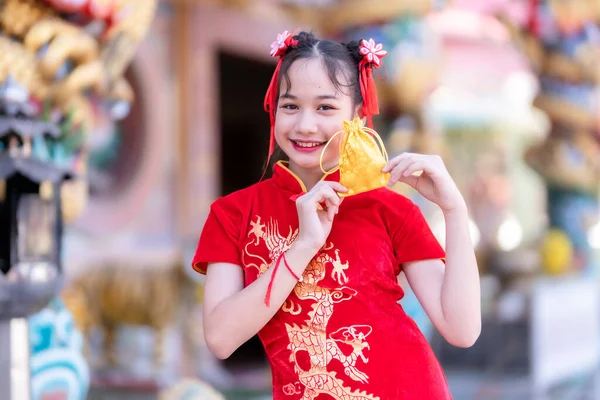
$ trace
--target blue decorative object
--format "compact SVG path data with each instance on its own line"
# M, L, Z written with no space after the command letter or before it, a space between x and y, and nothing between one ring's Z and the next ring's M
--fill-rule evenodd
M594 195L555 188L548 189L548 211L550 219L550 225L564 231L570 238L573 243L576 255L582 264L583 273L594 274L598 274L598 265L594 265L593 250L588 240L588 233L593 223L597 220L598 210L598 204L597 199Z
M83 338L80 332L76 329L73 317L60 298L54 298L48 306L29 318L29 328L31 356L31 386L32 400L39 400L53 396L68 400L83 400L87 397L90 379L88 366L82 354L83 344Z

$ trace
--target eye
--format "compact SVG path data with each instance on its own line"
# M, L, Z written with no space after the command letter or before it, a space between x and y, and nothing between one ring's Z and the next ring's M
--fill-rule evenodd
M281 108L289 110L296 110L299 108L296 105L292 104L283 104L281 107Z
M323 105L319 106L318 110L321 111L325 111L334 110L335 108L329 105Z

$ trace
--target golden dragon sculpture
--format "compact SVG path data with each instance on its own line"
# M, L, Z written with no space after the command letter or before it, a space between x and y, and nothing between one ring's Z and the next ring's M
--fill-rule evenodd
M156 6L156 0L134 0L94 1L111 5L110 15L100 20L87 13L87 18L68 18L71 14L65 13L65 7L72 3L91 5L93 0L84 1L0 0L0 82L11 76L28 90L33 97L47 101L64 113L73 113L74 122L84 124L90 119L92 96L112 102L133 101L133 91L123 76L152 21Z
M80 215L87 201L87 164L86 133L93 127L94 115L102 113L116 120L126 116L134 97L132 88L124 77L127 67L131 63L140 44L150 27L157 7L157 0L0 0L0 90L5 98L14 87L27 95L19 101L37 111L25 118L37 120L48 120L60 127L61 133L56 146L61 147L61 166L72 171L77 178L63 183L61 190L64 220L69 223Z

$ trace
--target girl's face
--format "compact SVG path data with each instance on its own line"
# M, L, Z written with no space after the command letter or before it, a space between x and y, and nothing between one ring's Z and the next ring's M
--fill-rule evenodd
M282 78L276 116L275 131L276 142L289 158L291 170L303 180L305 184L312 186L323 175L319 165L320 156L325 145L342 127L342 121L354 119L358 108L353 106L352 98L348 94L338 90L328 76L327 71L320 58L298 59L290 67L288 71L291 87L288 88L286 80ZM323 158L323 167L326 171L338 165L340 135L336 136L327 148ZM346 85L344 78L340 76L339 81Z

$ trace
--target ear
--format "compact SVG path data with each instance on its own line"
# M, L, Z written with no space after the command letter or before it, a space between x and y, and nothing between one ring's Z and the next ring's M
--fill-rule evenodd
M360 118L364 126L367 122L367 118L364 114L362 108L362 104L357 106L356 105L354 117L355 116Z

